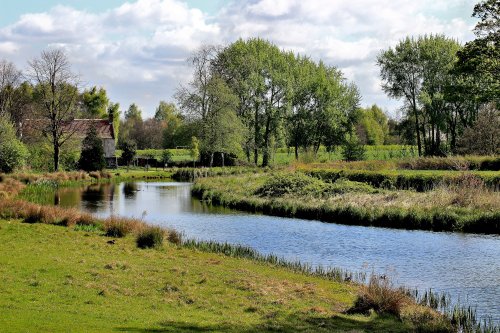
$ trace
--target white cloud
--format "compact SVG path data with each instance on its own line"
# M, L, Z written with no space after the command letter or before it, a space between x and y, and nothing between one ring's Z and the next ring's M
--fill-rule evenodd
M179 0L136 0L98 14L78 10L65 6L57 6L44 13L26 13L14 24L0 28L0 57L14 61L21 67L25 66L26 60L38 55L43 48L59 46L66 49L75 68L89 85L102 85L107 89L112 100L122 103L124 109L133 101L144 107L145 114L152 115L159 100L171 98L176 87L188 80L190 71L184 60L191 52L203 44L218 44L230 42L239 38L260 37L269 39L283 48L306 54L341 68L347 76L359 86L363 96L363 104L377 103L392 110L398 103L388 100L380 89L375 57L380 50L393 45L404 36L431 33L443 33L462 41L472 39L470 15L474 2L470 0L440 0L356 0L255 0L235 1L215 15L209 16ZM447 17L458 12L464 14Z

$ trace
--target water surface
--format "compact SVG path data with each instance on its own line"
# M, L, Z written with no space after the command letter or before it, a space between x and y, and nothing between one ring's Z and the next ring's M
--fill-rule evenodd
M169 182L136 182L129 183L92 185L84 188L67 188L59 190L54 199L55 203L67 207L77 207L84 211L104 217L114 214L123 216L140 217L151 223L174 228L184 233L187 237L246 245L266 254L273 253L291 260L298 260L315 265L332 266L354 271L375 272L391 276L396 283L422 290L430 288L450 293L455 300L459 298L464 303L477 305L478 313L492 316L495 322L500 323L500 236L401 230L369 227L348 226L314 221L257 215L218 207L207 206L191 196L189 183Z

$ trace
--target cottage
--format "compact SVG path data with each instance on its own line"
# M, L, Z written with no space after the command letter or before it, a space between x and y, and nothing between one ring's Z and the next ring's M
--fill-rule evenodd
M62 131L68 135L73 143L76 145L80 151L82 142L91 127L95 127L98 137L103 141L104 152L108 167L117 167L115 153L116 149L113 123L106 119L75 119L71 121L65 122L62 127ZM31 120L27 119L21 127L22 128L21 135L25 141L36 132L44 127L45 120Z

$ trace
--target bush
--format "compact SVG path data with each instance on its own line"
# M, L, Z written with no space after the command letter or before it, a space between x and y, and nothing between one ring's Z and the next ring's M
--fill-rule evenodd
M18 140L16 136L14 127L7 117L3 116L0 116L0 172L10 173L15 169L23 165L28 155L28 151L22 142Z
M128 168L134 159L136 155L137 149L136 143L132 141L127 141L121 147L123 151L121 156L123 161L127 166L127 168Z
M104 155L104 149L103 145L102 140L98 137L96 129L91 126L85 138L82 143L82 150L79 162L80 169L87 171L98 171L103 170L106 166L106 161Z
M289 194L296 194L302 191L305 187L315 186L313 185L321 186L323 182L301 173L280 173L270 177L256 192L255 194L262 196L277 197L283 196Z
M141 231L138 235L136 239L136 243L139 248L155 248L160 247L163 243L165 233L163 229L159 227L147 227Z

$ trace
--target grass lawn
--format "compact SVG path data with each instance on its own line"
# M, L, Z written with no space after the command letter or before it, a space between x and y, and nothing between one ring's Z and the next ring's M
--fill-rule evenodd
M351 306L356 296L356 286L303 275L242 259L237 259L166 244L162 249L142 250L137 248L132 237L117 239L115 244L108 244L109 239L96 232L77 231L72 228L51 225L22 223L17 220L0 220L0 274L2 281L0 285L0 326L2 332L188 332L345 332L406 332L412 328L391 316L379 316L343 315L339 313Z

